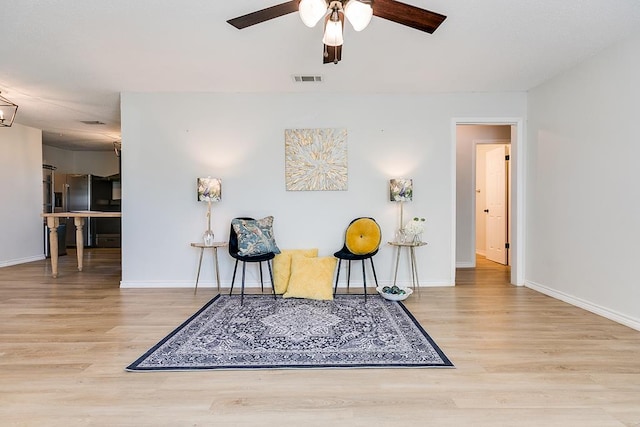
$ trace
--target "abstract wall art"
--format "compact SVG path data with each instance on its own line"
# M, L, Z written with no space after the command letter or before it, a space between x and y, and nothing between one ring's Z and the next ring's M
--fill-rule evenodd
M325 128L321 129L285 129L285 182L287 191L346 191L348 180L347 137L347 129L340 129Z

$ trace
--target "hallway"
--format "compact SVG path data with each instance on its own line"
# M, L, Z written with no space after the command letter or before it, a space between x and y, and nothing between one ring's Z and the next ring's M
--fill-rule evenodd
M456 285L478 285L482 286L502 284L509 284L510 280L511 268L488 260L484 256L476 255L476 268L460 268L456 269Z

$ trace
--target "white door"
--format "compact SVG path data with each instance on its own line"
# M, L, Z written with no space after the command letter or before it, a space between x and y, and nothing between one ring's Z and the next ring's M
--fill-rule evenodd
M506 146L502 146L487 152L486 157L486 239L486 257L490 260L505 265L507 264L507 252L506 248L507 238L507 171Z

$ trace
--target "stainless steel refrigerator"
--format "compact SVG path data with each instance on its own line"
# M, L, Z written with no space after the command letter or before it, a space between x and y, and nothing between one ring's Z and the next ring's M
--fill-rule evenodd
M92 175L88 174L67 174L64 187L63 200L63 211L82 211L95 210L92 206ZM67 220L67 228L66 241L68 246L76 246L76 228L72 217ZM93 246L92 237L92 225L90 220L85 219L85 224L83 230L83 242L84 247L89 247Z
M120 184L119 174L108 177L103 177L87 174L68 174L56 176L56 180L63 180L64 184L62 191L62 207L58 208L61 212L76 211L97 211L120 212L120 196L114 197L114 183ZM120 247L121 218L87 218L83 229L84 247ZM66 242L67 246L76 246L76 229L73 219L67 219Z

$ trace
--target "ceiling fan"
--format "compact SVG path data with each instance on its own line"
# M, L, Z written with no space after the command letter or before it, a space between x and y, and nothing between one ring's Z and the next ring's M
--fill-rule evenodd
M446 16L394 0L292 0L286 2L231 19L226 22L237 28L241 29L298 11L304 24L313 28L324 16L323 55L323 63L332 63L337 64L341 59L343 39L344 16L348 20L356 31L360 31L368 25L373 15L432 34L446 18Z

